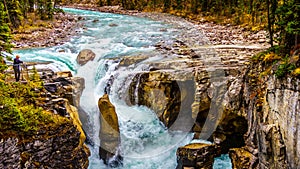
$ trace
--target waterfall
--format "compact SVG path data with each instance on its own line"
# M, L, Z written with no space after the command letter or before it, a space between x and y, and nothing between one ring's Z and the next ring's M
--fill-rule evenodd
M131 67L127 67L119 68L119 62L125 56L136 56L142 53L147 53L150 57L147 62L158 60L163 58L155 52L155 46L158 42L163 41L167 42L175 39L182 30L165 23L137 17L91 11L72 9L65 8L66 12L82 16L86 19L81 21L86 29L80 29L80 34L74 37L68 42L62 45L46 48L42 48L19 50L14 51L15 54L20 54L24 61L52 61L53 63L47 66L55 71L61 71L70 70L75 76L79 76L85 78L85 87L81 99L81 108L89 115L89 123L84 125L89 127L87 132L91 140L89 147L91 152L89 169L107 168L99 158L98 152L101 139L100 141L98 134L100 129L99 120L99 112L97 104L98 99L105 93L109 93L111 101L116 107L116 110L119 120L121 139L120 151L124 158L124 164L122 169L172 169L176 168L176 149L180 146L187 144L192 140L193 134L179 131L168 131L165 126L161 123L154 112L145 106L141 106L128 104L128 91L133 78L137 78L135 86L133 86L135 99L133 104L138 102L138 92L140 77L139 73L150 70L150 66L142 62ZM96 58L80 68L76 62L76 55L83 49L90 49L96 54ZM108 26L112 24L118 25L113 27ZM91 22L96 19L100 22ZM65 51L61 54L61 48Z
M141 74L138 74L137 77L139 79L135 80L137 81L134 92L135 101L134 104L138 104L139 103L139 99L138 90L139 89L140 81Z

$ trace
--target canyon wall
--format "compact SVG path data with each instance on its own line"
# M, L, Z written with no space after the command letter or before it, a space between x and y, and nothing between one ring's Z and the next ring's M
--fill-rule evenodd
M290 76L279 79L271 72L267 75L261 76L264 70L263 66L260 64L250 68L247 74L243 96L242 105L247 121L249 127L247 132L244 136L246 146L239 149L234 149L230 150L230 155L232 159L234 168L241 168L239 164L243 163L252 168L288 168L292 169L300 167L299 155L300 146L299 137L300 139L299 129L300 125L299 117L300 111L299 82L299 78ZM248 156L250 158L244 158Z

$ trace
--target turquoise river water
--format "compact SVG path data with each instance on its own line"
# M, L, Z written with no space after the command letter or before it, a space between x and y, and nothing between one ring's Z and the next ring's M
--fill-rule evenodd
M94 144L89 145L91 152L89 169L98 169L107 168L99 158L98 152L100 141L98 135L100 126L99 123L99 111L97 105L98 98L104 94L104 88L110 77L114 72L116 64L111 58L132 55L137 53L150 52L155 50L154 46L157 42L170 39L176 37L179 30L166 23L155 21L149 19L123 15L75 9L65 8L66 12L81 16L86 19L80 22L84 24L83 28L78 29L79 33L68 41L62 45L45 48L35 48L23 50L15 50L13 54L20 54L23 61L38 61L42 62L49 61L54 62L46 66L56 71L70 70L76 76L84 77L86 85L85 89L81 98L81 107L88 113L90 122L84 126L89 126L89 133L91 140ZM141 106L127 106L118 96L126 83L126 76L130 76L128 72L124 72L122 76L118 76L111 88L111 101L115 105L119 120L121 139L120 151L124 158L123 165L120 169L175 169L177 164L176 159L176 149L181 146L191 142L196 142L202 140L192 140L193 134L187 133L169 131L162 125L154 113L148 108ZM83 49L92 49L97 58L83 66L79 66L76 62L76 58L78 54ZM214 169L228 169L232 167L228 155L223 155L215 160ZM92 22L95 20L100 20L97 22Z

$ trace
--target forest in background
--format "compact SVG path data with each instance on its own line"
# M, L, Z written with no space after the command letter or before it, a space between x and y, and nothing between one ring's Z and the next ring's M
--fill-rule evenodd
M269 32L269 42L272 46L272 50L277 50L283 55L289 54L299 43L300 21L300 0L184 0L99 0L95 1L85 0L56 0L52 1L42 0L0 0L0 52L5 51L9 52L12 47L11 40L15 31L26 28L26 25L32 24L33 20L41 19L42 20L51 20L56 9L55 6L60 5L77 4L81 3L92 4L100 6L108 6L119 5L127 10L131 10L165 12L182 17L191 19L198 20L204 17L210 20L219 23L230 23L234 25L241 25L253 31L265 29Z

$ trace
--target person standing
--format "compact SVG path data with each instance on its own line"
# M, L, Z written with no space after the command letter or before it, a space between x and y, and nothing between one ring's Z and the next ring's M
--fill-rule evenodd
M19 81L20 77L20 72L21 74L20 68L20 64L24 62L19 59L20 57L21 56L17 55L16 56L13 63L13 67L15 75L15 78L17 82Z

